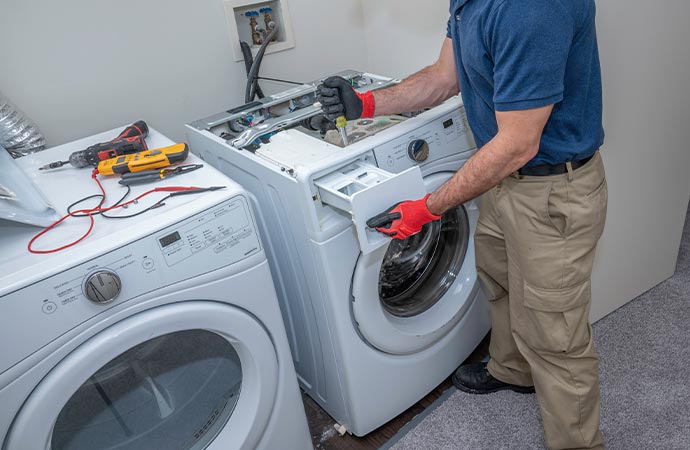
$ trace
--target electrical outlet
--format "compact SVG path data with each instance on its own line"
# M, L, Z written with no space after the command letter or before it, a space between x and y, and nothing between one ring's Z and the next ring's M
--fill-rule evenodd
M224 0L224 4L231 43L233 50L235 61L242 61L243 57L240 45L240 40L248 43L254 56L268 33L269 20L279 28L277 34L266 50L266 54L273 53L289 49L295 46L287 0L254 1L238 0Z

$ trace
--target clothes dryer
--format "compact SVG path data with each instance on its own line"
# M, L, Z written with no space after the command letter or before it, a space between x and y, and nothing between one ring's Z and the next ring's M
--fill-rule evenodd
M0 447L4 450L146 450L312 449L293 365L263 245L258 233L251 194L213 168L205 168L152 185L134 186L132 197L158 185L225 186L224 190L169 198L162 207L134 218L115 220L96 216L93 233L78 244L60 252L43 255L29 254L27 244L40 228L0 219ZM16 160L26 182L32 184L51 208L63 215L73 200L99 192L87 169L66 168L39 173L40 166L54 160L63 160L73 151L114 138L119 132L115 130ZM88 217L69 219L34 244L37 249L56 248L82 235L89 225ZM132 214L166 194L147 196L126 211L111 211L111 215ZM102 181L110 199L119 199L124 189L114 178ZM173 144L153 129L148 139L150 149ZM189 162L201 162L192 155Z

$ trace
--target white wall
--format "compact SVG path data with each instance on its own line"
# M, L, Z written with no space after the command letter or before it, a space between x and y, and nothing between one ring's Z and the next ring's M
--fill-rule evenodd
M669 0L661 3L642 0L609 0L598 2L598 27L604 79L604 125L608 136L602 151L609 180L609 205L607 227L599 246L593 279L593 320L602 317L670 276L674 271L683 224L690 194L690 139L687 131L690 126L690 32L686 26L690 15L690 3L685 0ZM363 0L370 68L375 71L403 76L434 61L443 36L448 17L447 2L418 2L410 0Z
M598 2L598 29L603 70L606 143L602 151L609 181L609 207L606 231L599 247L597 266L593 279L596 296L592 312L598 317L645 291L673 274L690 192L690 139L687 131L690 126L690 31L687 26L690 15L690 3L685 0L669 0L662 2L650 2L643 0L608 0Z
M365 35L367 40L368 62L367 71L399 77L404 77L437 60L442 43L445 38L449 7L449 1L422 2L418 0L362 0L362 4L365 24Z
M1 0L0 7L0 89L38 124L51 146L141 119L175 139L183 140L185 123L220 111L243 102L245 76L244 65L233 60L222 0ZM361 8L359 0L321 1L289 0L295 34L296 48L265 57L262 75L305 81L345 68L366 66ZM332 50L323 43L345 35L351 40L338 53ZM318 20L329 20L328 25L320 26Z

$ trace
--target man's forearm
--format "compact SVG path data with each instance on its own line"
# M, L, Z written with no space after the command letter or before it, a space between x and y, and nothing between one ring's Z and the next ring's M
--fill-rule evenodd
M428 208L433 214L440 215L453 208L483 194L508 176L522 167L536 154L538 148L518 148L510 140L497 135L464 164L452 178L433 193L427 201Z
M375 105L375 115L385 115L413 111L435 106L441 103L459 92L457 79L449 80L436 66L432 65L410 76L398 84L391 87L374 91Z
M427 201L427 206L431 213L439 215L482 194L492 188L509 175L522 167L538 153L543 130L553 110L553 104L529 110L501 112L495 112L499 131L494 137L460 168L456 174L429 197Z

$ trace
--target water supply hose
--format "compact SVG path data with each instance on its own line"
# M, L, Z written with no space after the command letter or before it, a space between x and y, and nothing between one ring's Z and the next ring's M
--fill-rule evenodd
M259 49L248 75L247 83L245 93L245 103L251 102L255 96L258 85L258 76L259 70L263 57L268 46L276 35L278 31L278 27L276 25L265 38L263 43Z
M252 56L251 50L248 43L244 41L240 41L241 50L242 52L245 64L245 68L247 76L248 76L251 70L251 67L254 61L253 54ZM257 82L256 95L261 99L265 97L261 88Z

